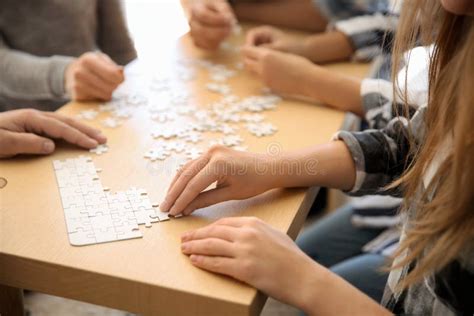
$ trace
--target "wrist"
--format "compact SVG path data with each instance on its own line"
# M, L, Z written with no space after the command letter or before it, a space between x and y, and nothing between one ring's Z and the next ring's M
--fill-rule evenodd
M293 291L295 305L307 315L316 315L315 309L318 307L318 297L320 297L321 289L325 289L328 284L329 286L331 272L317 263L308 258L304 264L298 269L300 276L297 291Z
M305 67L302 73L302 78L300 86L301 90L301 95L302 95L311 99L319 101L324 101L321 96L319 92L319 88L326 75L331 76L330 72L324 74L325 70L321 67L313 64L311 67Z
M67 82L68 70L75 59L76 58L64 56L52 56L51 59L51 66L48 74L50 87L51 91L55 98L64 99L67 95Z
M268 158L267 163L269 169L272 176L272 188L285 188L296 187L300 186L301 172L304 172L305 162L299 157L297 152L283 152Z
M313 36L308 37L304 38L303 42L301 45L301 50L302 56L310 60L314 63L318 63L320 62L318 54L318 49L319 49L318 45L315 45L315 40Z

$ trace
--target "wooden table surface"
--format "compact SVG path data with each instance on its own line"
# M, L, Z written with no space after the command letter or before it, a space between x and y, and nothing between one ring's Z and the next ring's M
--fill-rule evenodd
M187 257L180 253L180 236L183 232L203 226L219 218L229 216L256 216L280 230L295 238L302 225L315 194L315 189L274 190L249 200L227 202L195 212L192 216L155 224L150 228L140 227L144 238L80 247L69 245L63 211L52 165L52 160L78 156L82 154L91 155L97 167L102 168L101 181L113 191L124 190L133 186L145 188L153 201L161 201L174 173L164 162L151 163L143 158L143 153L154 141L150 135L150 129L158 125L150 120L146 110L141 108L122 126L115 129L102 128L108 138L109 152L101 156L92 155L85 151L62 144L53 155L45 157L22 157L0 161L0 176L8 180L7 186L0 191L0 283L14 287L23 288L147 315L251 315L260 313L266 297L253 288L229 278L206 272L193 267ZM289 150L327 141L343 122L343 113L317 105L293 101L283 101L276 110L265 113L267 120L277 126L279 131L272 137L256 138L244 130L240 133L250 151ZM185 36L169 50L169 58L206 57L217 63L236 64L237 54L221 53L212 56L194 48L189 37ZM238 96L259 94L262 86L256 78L244 71L229 81ZM197 79L188 84L195 103L204 107L218 97L202 88L208 80L204 73L199 73ZM367 66L346 63L328 66L336 71L362 76L367 72ZM59 111L74 116L82 110L96 108L97 104L70 103ZM148 68L160 69L158 63L152 66L145 63ZM99 126L100 118L91 124Z

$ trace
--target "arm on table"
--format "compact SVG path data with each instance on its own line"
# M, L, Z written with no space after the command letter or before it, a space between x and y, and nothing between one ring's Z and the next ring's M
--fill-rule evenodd
M327 25L328 21L319 11L312 0L302 0L298 1L290 0L268 0L266 1L236 1L233 6L235 14L239 20L255 22L262 24L268 24L283 27L291 28L308 31L319 32L324 31Z

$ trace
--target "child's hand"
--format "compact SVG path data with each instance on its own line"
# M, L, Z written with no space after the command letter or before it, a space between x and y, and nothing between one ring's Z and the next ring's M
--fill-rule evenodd
M317 66L313 64L308 60L302 57L291 54L274 51L266 48L254 47L243 47L242 52L246 68L260 77L263 83L277 93L293 95L304 95L304 74L309 70Z
M248 46L256 46L263 47L271 49L303 56L306 54L305 49L304 41L300 40L293 39L285 35L285 33L278 29L274 27L268 26L261 26L249 30L246 36L245 45Z
M14 156L18 154L49 154L54 151L55 145L51 138L56 139L63 139L73 144L86 148L94 148L100 143L106 143L106 137L98 130L88 126L73 119L56 113L39 111L29 109L25 110L16 110L0 113L0 157L2 158Z
M200 47L200 48L212 50L217 48L224 39L231 33L233 25L237 22L232 9L226 0L215 0L213 1L196 1L192 5L191 10L191 14L189 22L190 28L190 33L196 46Z
M191 263L200 268L213 272L230 276L253 286L270 296L306 311L306 300L319 284L310 284L313 276L321 273L316 264L300 250L288 236L274 229L259 219L247 217L222 218L212 224L200 229L183 234L181 248L183 253L190 256Z
M268 156L233 150L222 146L215 146L202 156L186 164L175 177L168 190L165 200L160 206L162 211L168 211L172 215L182 214L187 215L191 214L194 210L225 201L252 197L268 190L275 186L274 176L269 171L270 158ZM216 188L203 192L207 188L217 181Z
M80 101L88 101L99 100L106 101L111 99L113 91L117 88L118 85L124 81L123 67L116 64L106 55L102 53L93 52L89 52L82 55L68 66L65 75L65 84L67 92L73 100Z

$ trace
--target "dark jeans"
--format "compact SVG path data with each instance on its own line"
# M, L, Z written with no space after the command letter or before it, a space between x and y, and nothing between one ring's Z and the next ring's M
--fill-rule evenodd
M328 268L333 272L345 279L357 288L378 302L381 300L386 282L387 282L388 272L383 272L379 269L385 266L386 260L384 256L377 254L363 253L361 249L368 242L372 240L381 233L384 229L366 229L354 227L350 221L352 213L351 205L347 205L323 218L307 229L298 237L297 242L298 246L308 255L314 260Z

